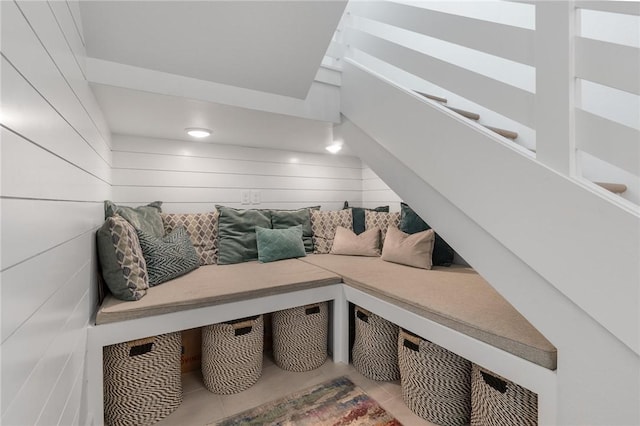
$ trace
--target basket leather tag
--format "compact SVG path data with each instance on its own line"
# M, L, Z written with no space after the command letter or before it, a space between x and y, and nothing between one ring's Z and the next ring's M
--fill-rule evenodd
M153 349L153 344L152 342L150 343L146 343L130 347L129 355L130 357L137 356L145 354L149 352Z
M507 383L504 381L494 376L484 372L480 371L482 377L486 384L499 392L504 394L507 389Z
M251 326L246 326L248 327L243 327L235 329L234 332L235 336L241 336L247 334L251 332L252 328Z
M318 306L313 306L315 307L310 307L305 309L305 314L308 315L316 314L320 313L320 307Z
M419 345L409 340L405 339L404 340L403 346L408 348L414 351L419 351Z
M368 322L368 316L364 313L358 310L356 313L358 319L359 319L365 322Z

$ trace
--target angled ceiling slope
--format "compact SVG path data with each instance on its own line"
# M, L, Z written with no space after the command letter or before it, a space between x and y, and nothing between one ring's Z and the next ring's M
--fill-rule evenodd
M347 1L308 1L82 1L81 6L83 28L88 56L129 65L270 93L304 99L311 85L346 5Z

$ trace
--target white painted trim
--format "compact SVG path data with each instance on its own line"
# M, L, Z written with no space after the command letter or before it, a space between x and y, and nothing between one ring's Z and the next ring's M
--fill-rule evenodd
M513 86L441 60L362 31L351 28L346 33L347 44L352 48L357 49L453 92L499 113L529 127L534 127L534 94Z
M547 369L401 308L390 303L344 284L335 284L329 286L299 291L161 315L88 327L87 369L89 400L89 417L94 419L97 426L103 425L103 416L98 414L103 412L103 347L120 342L222 322L242 317L270 312L323 301L333 301L333 361L337 363L349 363L348 319L348 301L372 311L393 322L424 337L537 393L539 400L539 424L551 425L556 424L556 372Z
M278 95L211 82L118 63L94 58L86 58L87 78L89 82L148 92L181 97L263 111L335 123L339 122L339 112L337 108L332 108L331 98L338 95L327 90L336 88L317 82L313 82L305 100Z
M636 1L623 1L601 0L575 0L575 8L580 8L594 10L640 16L640 3Z
M575 113L576 127L576 147L595 156L604 161L621 168L637 176L640 175L640 143L640 130L623 125L580 109L576 109Z
M581 37L575 37L575 69L576 77L588 80L614 88L640 95L640 48L633 47Z
M410 5L388 2L354 2L348 7L352 14L391 25L494 55L528 65L534 65L534 31L522 28L416 7Z

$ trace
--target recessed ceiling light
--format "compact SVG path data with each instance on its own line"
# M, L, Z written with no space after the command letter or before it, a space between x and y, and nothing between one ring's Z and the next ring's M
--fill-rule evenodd
M333 143L335 144L330 145L325 148L326 150L333 154L335 154L341 150L342 148L342 144L338 143Z
M202 128L186 128L185 130L187 133L189 135L196 138L203 138L208 136L211 135L212 131L208 129Z

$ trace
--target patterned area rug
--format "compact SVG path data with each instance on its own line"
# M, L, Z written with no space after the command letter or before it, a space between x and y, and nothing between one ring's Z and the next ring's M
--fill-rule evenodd
M270 402L211 424L217 426L261 426L265 425L326 426L402 426L400 422L387 413L378 403L367 395L346 377L341 377L293 394L279 400Z

